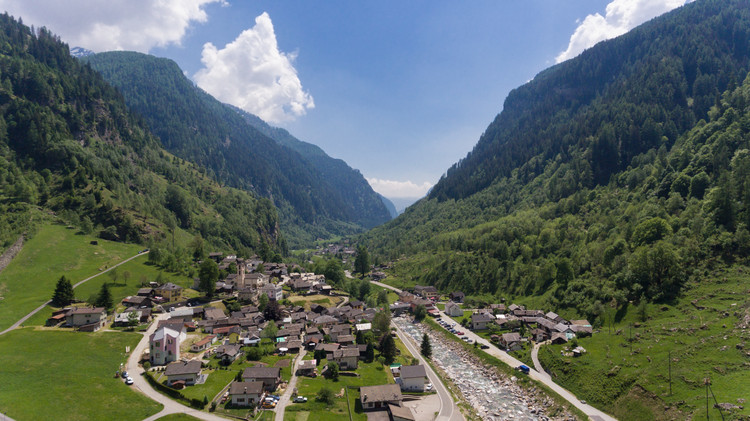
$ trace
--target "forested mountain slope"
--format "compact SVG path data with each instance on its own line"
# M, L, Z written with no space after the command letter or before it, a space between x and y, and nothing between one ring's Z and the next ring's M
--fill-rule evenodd
M69 47L44 28L35 32L5 14L0 16L0 172L0 231L4 248L49 210L54 211L67 223L79 226L83 232L98 232L104 238L135 242L159 240L178 226L201 237L213 246L224 246L249 253L270 243L271 248L284 247L279 235L277 211L269 200L257 198L245 192L220 186L196 167L165 152L142 120L130 114L120 94L87 65L70 56Z
M272 200L281 212L282 226L288 240L296 245L333 234L346 234L359 231L364 227L371 227L388 220L387 211L363 178L357 184L345 171L353 171L343 161L331 159L317 147L297 141L284 131L268 127L268 133L279 139L278 143L246 121L247 116L241 115L236 108L221 103L194 85L173 61L133 52L109 52L86 57L86 61L121 91L128 105L143 116L166 149L183 158L205 167L221 181L235 187L253 191ZM297 146L293 148L285 147L291 143Z
M369 184L358 170L352 168L343 160L330 157L318 146L299 140L284 129L270 126L258 117L238 109L238 111L248 123L278 143L297 152L319 172L323 179L345 198L343 206L350 208L350 214L357 215L356 222L367 228L373 227L389 221L394 217L389 210L387 203L382 202L380 195L373 191Z
M509 298L540 296L552 308L568 308L601 324L605 304L618 309L632 300L666 301L678 297L685 280L699 275L703 269L747 259L750 241L750 177L750 86L745 81L749 60L750 12L747 2L699 0L642 26L621 37L597 45L575 59L550 68L510 94L504 108L469 156L451 169L427 197L393 221L375 229L362 238L374 253L390 258L410 257L397 263L398 272L413 276L416 282L435 285L444 290L460 289L468 294Z

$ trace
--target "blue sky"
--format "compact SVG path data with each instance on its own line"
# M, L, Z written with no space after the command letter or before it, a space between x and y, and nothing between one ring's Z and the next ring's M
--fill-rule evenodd
M497 113L509 91L533 78L539 71L574 55L598 41L621 34L648 19L683 4L686 0L547 0L454 2L433 0L361 2L344 1L132 0L0 0L0 7L36 26L47 26L71 45L102 51L120 49L141 51L175 60L190 78L219 99L240 106L291 132L294 136L322 147L331 156L342 159L362 172L376 190L393 199L420 197L448 167L468 153Z

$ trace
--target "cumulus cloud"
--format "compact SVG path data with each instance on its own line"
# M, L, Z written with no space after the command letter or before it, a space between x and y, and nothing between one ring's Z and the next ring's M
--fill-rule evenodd
M428 182L425 182L418 184L411 181L398 181L373 178L366 178L373 190L389 198L420 198L426 195L429 189L434 185Z
M631 29L653 18L685 4L691 0L614 0L606 6L605 17L598 13L587 16L579 25L571 37L567 49L559 54L556 58L557 63L573 58L588 48L601 41L616 37L625 33Z
M255 19L255 26L242 32L235 40L219 49L210 42L204 45L201 60L204 67L195 74L194 79L200 87L221 101L234 105L271 123L288 121L305 114L307 109L315 108L312 96L304 91L293 64L297 53L284 53L279 50L272 22L268 14L264 12Z
M151 48L172 45L179 45L192 23L203 23L209 20L204 8L209 4L214 3L226 4L224 0L34 0L0 0L0 8L17 17L21 17L26 25L45 26L60 37L71 46L80 46L98 52L114 50L131 50L147 53Z

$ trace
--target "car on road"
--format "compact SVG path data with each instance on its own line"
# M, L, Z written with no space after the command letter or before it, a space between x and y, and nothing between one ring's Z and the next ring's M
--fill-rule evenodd
M124 379L128 378L129 376L127 371L122 371L121 373L121 377Z
M300 396L298 396L294 398L293 402L296 403L303 403L307 402L308 399L306 397Z
M433 387L432 383L428 383L425 387L426 392L427 391L431 391L433 388Z
M133 385L134 381L133 378L128 376L125 380L125 384L128 385Z
M530 368L527 366L523 364L519 366L518 369L519 370L525 374L529 374L530 372Z

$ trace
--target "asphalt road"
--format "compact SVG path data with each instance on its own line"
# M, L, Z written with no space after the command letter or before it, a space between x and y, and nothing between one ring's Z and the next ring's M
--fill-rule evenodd
M531 368L529 375L532 379L539 381L544 384L554 391L574 406L582 411L593 420L612 421L616 421L615 418L597 409L590 405L582 403L576 396L562 387L552 381L551 377L544 372L540 372ZM514 358L498 348L490 342L467 329L463 329L465 336L481 344L489 346L489 348L484 351L506 363L510 366L515 368L522 364L520 361ZM394 291L400 293L400 289L388 285L380 282L370 281L374 284ZM441 311L439 316L449 318Z
M307 352L305 348L302 347L297 357L295 357L292 369L292 376L283 395L280 398L275 409L275 421L283 421L285 409L290 402L292 393L297 383L298 378L296 373L299 362L302 361Z
M161 411L145 419L144 421L153 421L165 415L176 413L184 413L203 420L212 421L226 421L227 419L216 415L205 412L183 405L156 391L148 382L144 376L144 369L138 365L139 358L148 346L149 337L156 329L159 320L164 320L169 317L169 313L163 313L156 317L149 328L143 335L141 340L131 353L126 364L126 369L134 381L134 385L129 386L139 391L151 399L165 406Z
M416 345L411 338L407 335L395 324L392 325L396 327L397 335L407 348L411 354L417 357L420 362L425 368L428 378L433 385L440 399L440 407L436 421L463 421L465 418L456 404L452 396L430 365L425 361Z

